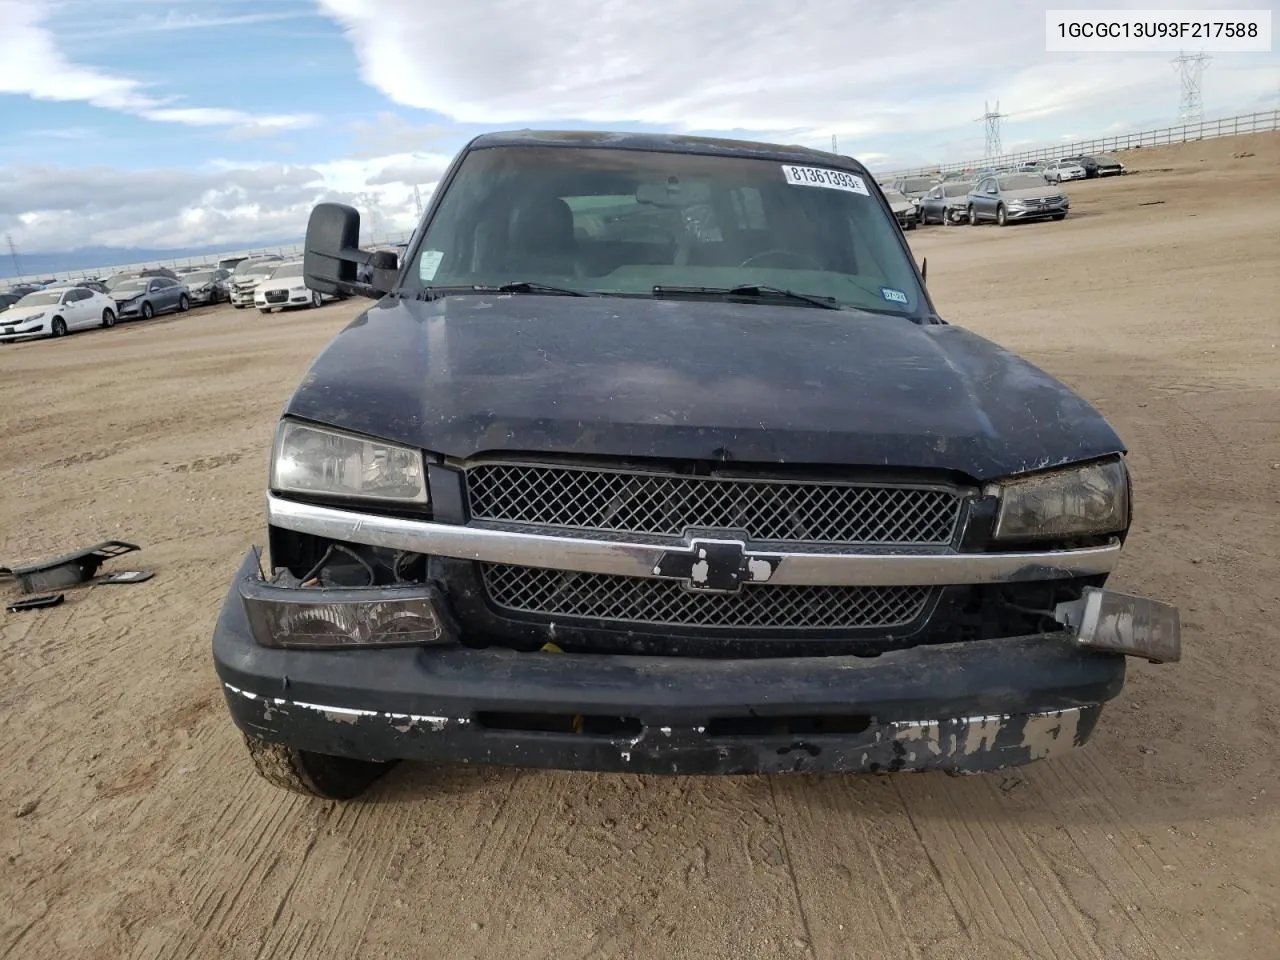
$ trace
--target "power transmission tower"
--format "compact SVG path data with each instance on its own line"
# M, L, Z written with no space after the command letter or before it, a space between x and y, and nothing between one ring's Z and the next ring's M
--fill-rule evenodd
M1002 151L1000 131L1000 119L1008 115L999 113L999 104L997 100L994 111L984 100L984 115L976 119L985 122L985 158L990 159L1000 156Z
M17 247L10 233L6 234L5 239L12 259L15 277L20 277L22 274L19 255Z
M833 133L831 140L831 151L833 154L838 152L837 145L837 136Z
M1181 90L1179 117L1184 124L1200 122L1203 115L1201 94L1203 73L1212 58L1202 52L1193 56L1181 53L1170 62L1180 74Z
M418 218L420 219L422 215L422 203L420 193L419 186L415 184L413 193L416 211Z

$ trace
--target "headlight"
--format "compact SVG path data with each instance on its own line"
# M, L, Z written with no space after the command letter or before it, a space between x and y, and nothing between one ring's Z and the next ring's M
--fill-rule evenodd
M999 497L999 507L993 536L999 540L1045 539L1118 533L1127 528L1129 521L1129 483L1126 465L1120 459L1051 471L992 485L986 491Z
M424 461L420 451L396 445L286 420L278 428L272 462L271 487L276 491L360 499L425 504L429 500Z
M46 312L42 312L26 317L24 322L32 322L41 320L47 315Z
M308 288L304 285L298 285L290 288L290 293L303 293L308 292Z

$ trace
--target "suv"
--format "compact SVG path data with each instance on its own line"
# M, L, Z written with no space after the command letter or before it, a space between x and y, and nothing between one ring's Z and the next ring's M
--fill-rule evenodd
M858 161L798 147L655 134L523 131L482 135L465 146L443 177L404 257L359 249L360 216L352 207L326 202L312 210L304 249L307 287L377 300L320 352L285 407L274 437L267 500L268 561L251 549L233 578L211 645L226 702L260 773L277 785L330 798L354 798L399 759L668 774L816 771L991 770L1053 756L1085 742L1125 679L1126 656L1173 662L1181 652L1176 608L1104 589L1130 526L1130 486L1123 443L1096 409L1039 368L939 316L881 191Z

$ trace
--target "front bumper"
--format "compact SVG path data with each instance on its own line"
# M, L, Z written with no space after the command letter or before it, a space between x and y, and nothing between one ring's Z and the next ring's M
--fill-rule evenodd
M52 335L49 321L24 322L6 325L0 322L0 342L14 342L42 338Z
M1034 220L1059 215L1066 215L1069 211L1069 203L1059 203L1059 204L1030 206L1022 208L1006 207L1006 213L1008 220L1013 221Z
M242 583L258 581L257 556L248 554L223 606L213 637L214 662L233 719L246 734L316 752L375 760L410 759L565 769L671 774L931 770L977 772L1017 765L1061 753L1088 741L1104 703L1119 693L1126 673L1124 657L1080 649L1071 631L892 651L873 658L851 656L732 659L534 653L449 646L327 651L261 647L253 638L240 592Z
M231 293L231 301L234 305L245 306L254 306L256 289L250 288L246 290L233 289Z

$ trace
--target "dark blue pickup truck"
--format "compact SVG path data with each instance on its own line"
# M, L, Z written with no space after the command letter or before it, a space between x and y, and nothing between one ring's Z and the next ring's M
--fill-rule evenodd
M213 658L232 715L260 772L276 784L333 798L353 798L399 759L669 774L932 770L975 772L1031 762L1083 744L1124 681L1126 657L1175 662L1181 651L1176 607L1104 589L1130 526L1130 483L1122 440L1088 402L1022 358L941 318L881 190L856 160L798 147L675 136L525 131L479 136L451 164L404 253L361 250L358 212L327 203L312 212L304 258L308 288L376 300L320 353L282 413L275 440L267 501L267 555L251 550L232 583L213 637Z

